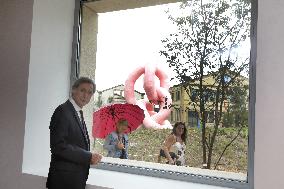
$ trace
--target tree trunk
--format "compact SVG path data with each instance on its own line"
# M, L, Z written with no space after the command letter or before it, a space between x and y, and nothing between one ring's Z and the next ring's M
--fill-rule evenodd
M203 61L201 58L200 69L199 87L200 91L199 89L200 95L199 93L200 101L200 116L201 120L200 121L202 125L202 142L203 160L203 166L204 168L207 163L207 157L206 140L206 123L204 110L205 110L204 98L203 85Z

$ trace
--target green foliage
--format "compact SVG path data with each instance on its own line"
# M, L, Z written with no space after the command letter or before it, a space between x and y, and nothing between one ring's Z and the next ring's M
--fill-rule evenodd
M224 113L223 124L224 127L233 127L248 126L248 87L246 86L236 85L232 87L231 87L228 93L229 103L228 107L227 112Z
M102 99L101 94L99 94L98 99L95 103L95 104L98 108L102 106L103 103Z
M115 97L112 96L108 97L108 98L107 102L110 103L112 103L114 98Z

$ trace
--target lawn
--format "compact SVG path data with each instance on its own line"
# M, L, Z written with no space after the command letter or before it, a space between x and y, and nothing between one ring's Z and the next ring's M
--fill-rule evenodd
M158 130L154 130L150 129L140 128L129 135L129 159L152 162L157 162L158 154L162 144L165 139L172 131L168 129ZM248 132L247 128L244 128L238 137L231 145L226 151L223 156L217 167L217 170L221 170L233 172L238 172L247 173L247 164ZM201 130L197 128L189 128L188 133L188 139L186 147L186 166L202 168L202 157L201 134ZM213 155L212 160L212 167L213 169L216 162L226 145L236 136L238 129L234 128L220 128L217 135L216 141L214 145ZM103 140L97 138L94 149L95 150L106 156L106 151L102 149Z

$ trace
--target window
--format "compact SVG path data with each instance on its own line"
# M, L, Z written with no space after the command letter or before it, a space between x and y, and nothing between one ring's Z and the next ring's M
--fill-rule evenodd
M191 89L191 100L192 102L196 101L196 100L198 93L197 89L193 89L195 88Z
M191 127L199 127L199 125L198 122L199 124L198 117L198 113L194 111L188 111L188 115L189 125Z
M180 109L177 109L176 112L176 117L175 119L178 123L181 119L180 118L180 113L181 113Z
M121 96L122 92L123 91L119 90L115 89L113 92L113 95Z
M148 44L148 48L140 49L143 45L143 41L145 41L153 35L160 40L162 40L166 48L169 47L168 49L163 49L163 46L159 46L160 54L164 56L164 62L170 63L171 71L177 71L176 74L188 74L189 79L190 77L188 88L185 87L185 91L187 91L187 95L181 95L181 91L172 92L172 99L178 101L185 101L175 104L176 109L171 112L171 117L176 121L183 121L187 120L187 126L190 126L189 131L191 133L198 133L194 139L196 143L200 144L201 138L197 138L201 136L202 129L204 126L207 130L204 141L213 136L214 128L212 124L216 124L220 127L219 133L227 135L226 128L222 127L223 118L221 112L216 115L214 113L215 102L225 104L225 98L216 92L222 90L226 93L225 88L230 86L225 86L221 89L219 85L216 85L217 78L222 77L223 69L216 69L221 66L225 66L231 70L233 70L232 62L226 62L223 56L227 56L229 52L226 46L219 44L220 49L214 49L216 45L209 46L205 53L216 52L214 56L210 54L206 57L206 64L211 65L205 69L205 75L191 71L197 68L193 66L188 69L181 66L188 64L187 59L182 59L181 57L187 54L198 60L198 56L193 57L196 47L192 41L183 40L183 43L179 41L180 37L171 33L167 35L163 36L161 34L155 35L153 30L146 34L147 38L140 35L137 39L138 32L132 29L139 28L145 21L136 18L134 21L125 24L114 22L112 32L112 43L105 42L103 47L98 45L96 64L97 73L96 77L97 85L100 80L99 78L99 74L104 74L113 70L120 73L122 78L128 74L127 72L122 74L120 72L126 70L129 66L122 64L128 61L132 62L131 66L133 66L135 62L141 61L140 55L142 51L145 58L151 49ZM200 182L209 184L222 185L240 188L246 188L252 186L247 184L251 181L250 175L253 173L251 167L253 164L251 161L252 149L248 150L249 157L244 157L243 162L247 162L246 158L250 159L249 164L242 169L243 175L247 175L248 172L249 177L239 177L239 179L233 179L219 172L212 171L209 175L201 171L193 175L189 170L184 173L178 167L174 167L164 164L157 164L156 167L146 167L148 166L147 162L155 162L154 156L155 158L163 141L170 131L164 132L156 131L154 136L147 130L140 130L130 136L133 137L130 146L132 148L130 160L123 161L121 164L113 163L113 161L103 163L101 168L136 173L155 176L156 175L163 177L185 180L196 182ZM175 20L179 24L190 23L198 23L198 18L203 15L198 15L198 8L194 9L191 7L196 7L200 6L199 1L188 1L187 4L183 4L184 7L190 7L196 12L188 17L182 17ZM234 168L229 168L225 166L229 163L229 158L221 158L219 162L218 157L214 157L215 164L210 169L225 170L229 176ZM103 56L109 58L112 56L116 58L116 62L120 64L114 64L110 59L104 62L105 66L107 62L112 62L113 64L106 69L100 71L100 61L104 61L100 57L101 50L107 47L110 47L107 53ZM141 136L139 132L147 133L148 137L145 140L145 146L142 153L144 156L140 156L135 149L141 142L135 142L135 137ZM250 10L250 5L245 7L241 6L236 9L238 16L247 15ZM201 167L208 166L207 162L202 163L200 159L195 162L191 161L188 166L193 167ZM104 85L107 81L111 86L116 84L120 78L112 74L108 73L111 77L110 81L104 80ZM98 31L98 41L103 40L100 36L101 33L107 33L107 30L99 31L104 29L99 24ZM151 146L147 145L153 138L160 141L154 144L157 146ZM132 48L133 49L138 48L134 52L130 52L130 50L126 50L122 46L123 44ZM124 31L119 31L124 28L132 31L127 36L123 36ZM234 77L229 78L223 75L226 84L231 83ZM175 76L172 85L178 85L182 83ZM182 45L184 51L186 48L185 54L178 54L175 50L181 52L179 48ZM250 126L251 128L254 123L250 122L246 128L240 133L245 133ZM131 160L135 160L142 161L143 166L133 163ZM96 2L86 4L94 9L96 8ZM235 62L237 59L237 48L235 48L233 57ZM249 92L252 96L254 92L254 86L249 85L251 90ZM248 82L248 75L244 76L245 72L238 76L247 78L244 82ZM104 141L99 141L94 144L98 144L98 149L102 147L100 144ZM203 35L197 36L197 40L199 36L201 41L205 39ZM200 81L202 81L204 88L200 90ZM228 11L227 4L221 6ZM230 107L230 102L227 108L231 110L235 107ZM253 0L254 5L252 10L256 11L255 3ZM174 15L170 15L170 19L174 20ZM211 3L207 8L214 8ZM151 44L154 44L155 39L151 39ZM219 65L216 65L219 60L223 62ZM251 70L255 68L251 65L250 65L249 69ZM220 108L224 111L225 107L221 105ZM247 30L249 30L250 23L247 24ZM179 65L179 69L174 68L175 65ZM195 154L201 156L196 149ZM101 14L99 19L103 19L103 14ZM250 105L252 113L254 107ZM250 78L254 78L254 75L249 75ZM238 128L233 128L234 131L238 131ZM124 17L135 18L128 15ZM150 15L150 11L148 11L146 15ZM98 23L102 23L106 20L102 20ZM216 117L220 117L219 120L216 121ZM195 157L189 157L190 161ZM229 141L225 141L224 144L231 142ZM216 32L220 32L220 30L213 30ZM118 51L122 48L124 52ZM231 152L238 150L231 149ZM135 11L140 11L140 9L135 9ZM152 20L157 17L152 16ZM208 151L212 156L212 151ZM199 180L199 175L203 179ZM114 12L112 14L114 15L118 12ZM146 17L144 13L143 20ZM149 25L145 28L151 28ZM220 102L215 99L219 98ZM249 20L249 16L245 18ZM116 43L116 39L120 40ZM115 47L117 43L119 47ZM180 111L185 109L188 111ZM182 9L178 12L183 12ZM134 24L139 23L139 26ZM242 32L249 32L247 31L239 31ZM254 118L251 113L251 118ZM247 142L247 137L244 141ZM253 20L255 16L253 13ZM249 53L249 49L241 48L248 50ZM182 73L177 72L180 70ZM248 107L249 103L245 106ZM83 25L84 23L84 17L83 19ZM239 28L233 28L236 30ZM107 88L109 86L103 86ZM234 111L238 111L236 108ZM250 140L250 145L252 146L251 142ZM246 145L245 148L249 148ZM151 45L152 47L156 45ZM182 177L178 175L183 175Z
M179 101L180 99L180 91L177 91L176 94L176 101Z
M216 91L215 93L214 88L210 89L205 89L204 94L204 98L205 104L207 102L211 102L215 100Z

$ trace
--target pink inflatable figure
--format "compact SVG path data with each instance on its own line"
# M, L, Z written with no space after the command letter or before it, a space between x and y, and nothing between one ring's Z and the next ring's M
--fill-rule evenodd
M171 96L169 92L169 86L168 77L164 70L156 65L146 64L148 65L137 67L128 77L125 83L125 98L127 103L134 104L138 105L142 110L143 108L145 116L143 123L143 125L147 128L161 129L168 128L172 128L171 123L166 119L169 117L171 110L171 105L172 101ZM143 99L136 101L134 93L134 87L136 80L144 73L144 83L143 87L149 100ZM154 112L154 105L159 105L159 112ZM156 84L156 75L159 80L159 85Z

